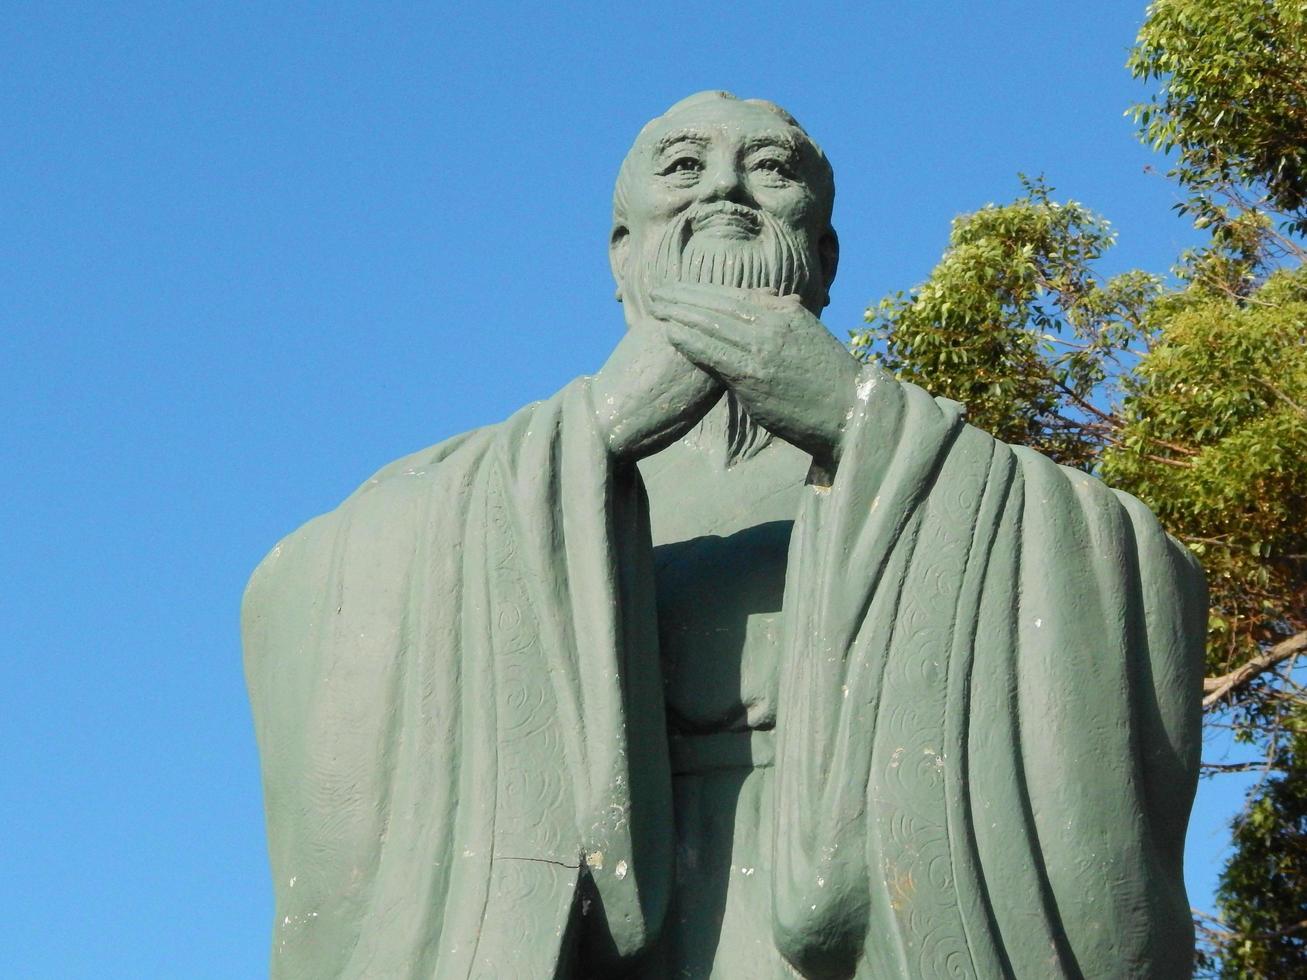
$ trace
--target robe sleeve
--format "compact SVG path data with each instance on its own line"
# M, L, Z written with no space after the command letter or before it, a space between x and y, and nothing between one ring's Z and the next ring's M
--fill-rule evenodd
M597 910L587 919L599 954L617 959L640 952L657 930L666 902L671 850L670 783L661 708L647 515L637 474L614 466L596 426L586 378L512 418L390 465L337 508L286 538L260 565L247 588L242 615L247 675L263 769L276 905L272 959L273 977L548 977L560 971L575 942L582 897Z
M1181 869L1184 830L1196 781L1205 596L1200 569L1138 502L1025 449L1012 449L962 422L960 407L867 368L839 469L830 487L809 486L792 540L786 589L787 630L777 722L777 793L773 929L780 949L795 965L816 975L1080 977L1187 976L1192 960L1192 934Z

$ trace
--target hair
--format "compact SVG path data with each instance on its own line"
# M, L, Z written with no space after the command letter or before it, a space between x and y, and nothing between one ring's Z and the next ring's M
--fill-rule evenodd
M628 219L628 201L630 185L635 178L636 151L641 148L646 135L657 123L686 109L715 100L736 101L744 105L759 107L775 115L784 123L798 132L813 151L817 162L817 194L823 205L825 224L830 228L834 199L834 180L833 169L821 147L787 110L772 102L758 99L741 100L731 93L719 90L707 90L692 95L677 102L642 128L621 164L615 186L613 198L613 221L615 226L625 226Z

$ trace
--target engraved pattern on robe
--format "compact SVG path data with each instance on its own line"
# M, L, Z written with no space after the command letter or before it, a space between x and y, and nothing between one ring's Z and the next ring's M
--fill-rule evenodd
M1181 871L1184 830L1196 780L1204 600L1200 569L1135 500L964 425L958 407L867 368L834 484L806 488L791 540L785 588L770 856L774 943L802 975L876 977L1187 976L1192 935ZM586 379L509 420L391 464L342 505L280 543L251 579L243 614L247 669L263 765L277 908L274 977L524 977L620 975L659 939L673 875L670 773L656 638L648 517L635 467L614 469L595 430Z

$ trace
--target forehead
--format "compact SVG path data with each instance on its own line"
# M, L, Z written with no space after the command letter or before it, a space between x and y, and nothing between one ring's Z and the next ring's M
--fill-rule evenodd
M797 150L808 142L801 132L772 111L757 105L722 99L694 105L654 120L642 132L638 143L646 153L655 154L666 147L681 141L767 143L783 145Z

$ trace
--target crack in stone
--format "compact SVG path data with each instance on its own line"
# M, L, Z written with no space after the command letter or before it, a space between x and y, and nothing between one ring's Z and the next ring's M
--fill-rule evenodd
M574 865L555 860L535 857L515 856L501 856L497 855L493 860L500 861L515 860L549 864L572 870L576 870L580 867L579 863Z

